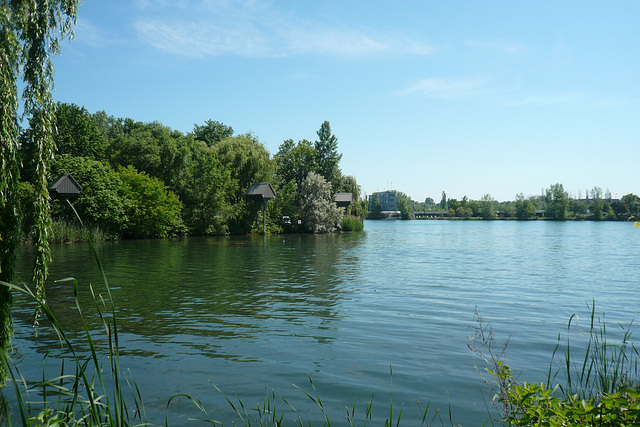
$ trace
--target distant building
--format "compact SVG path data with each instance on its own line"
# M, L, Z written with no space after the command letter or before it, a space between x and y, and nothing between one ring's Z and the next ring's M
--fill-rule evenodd
M397 212L397 190L389 190L381 192L375 192L369 196L369 211L372 211L373 209L372 203L374 195L377 195L380 205L382 212Z

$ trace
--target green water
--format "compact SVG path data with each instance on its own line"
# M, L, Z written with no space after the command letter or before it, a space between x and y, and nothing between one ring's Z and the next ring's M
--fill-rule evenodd
M174 426L188 424L188 418L199 414L187 401L166 409L166 402L175 393L188 393L199 398L215 417L227 423L235 418L213 383L230 396L238 395L248 407L263 401L266 389L286 398L307 419L322 424L322 413L294 384L310 392L308 374L312 379L335 426L345 424L345 408L357 401L361 421L365 406L374 393L374 425L384 424L392 391L395 411L402 409L404 425L419 425L420 413L416 401L453 413L453 422L476 426L489 418L484 399L490 399L474 368L478 361L466 347L475 307L493 324L499 337L511 337L508 355L513 368L529 381L544 381L558 333L564 331L570 314L577 313L586 319L593 298L612 323L631 320L640 302L638 251L640 236L629 223L466 221L366 221L365 232L314 236L288 236L126 241L99 244L96 248L107 273L121 324L122 364L140 386L151 422L162 424L166 415ZM24 376L41 376L43 353L58 347L55 336L44 327L35 339L31 326L32 307L22 298L17 298L14 311L16 355ZM91 284L102 293L102 279L87 244L55 246L50 279L77 278L83 304L89 306ZM72 289L68 283L48 283L48 301L72 335L79 339L77 314L72 305ZM26 247L18 268L27 277L30 256ZM55 372L55 358L48 357L44 368ZM293 415L286 415L287 425L293 425ZM96 335L100 336L99 323L93 323Z

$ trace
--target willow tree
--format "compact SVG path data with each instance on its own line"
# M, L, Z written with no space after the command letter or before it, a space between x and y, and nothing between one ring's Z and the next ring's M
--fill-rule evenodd
M18 204L18 185L19 175L18 141L20 119L28 119L30 127L29 142L34 148L35 219L33 236L35 250L33 282L39 297L44 298L44 285L47 275L50 253L47 236L50 225L47 177L54 150L53 135L54 131L55 103L52 96L54 69L51 58L60 51L60 41L72 35L72 25L76 19L78 0L0 0L0 216L0 280L9 282L13 279L15 256L18 240L20 218ZM0 351L6 351L12 329L10 314L11 295L6 287L0 285ZM23 111L19 111L18 86L22 88Z

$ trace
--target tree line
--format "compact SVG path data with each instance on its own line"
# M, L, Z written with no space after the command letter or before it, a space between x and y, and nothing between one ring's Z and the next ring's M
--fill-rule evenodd
M338 151L338 141L326 120L317 132L316 142L285 140L273 157L252 133L236 134L232 127L211 119L194 127L192 132L184 133L155 122L149 123L113 117L102 111L93 114L74 104L58 103L54 117L54 156L48 178L49 183L62 173L71 173L84 190L72 203L85 223L99 227L111 238L163 237L175 235L205 235L244 234L257 231L256 219L263 206L246 198L247 189L254 183L270 182L276 191L277 197L267 204L267 227L269 232L331 232L341 227L344 212L333 204L333 193L350 192L358 201L360 189L354 176L343 176L339 164L342 156ZM29 128L21 133L20 156L22 160L20 190L22 228L28 236L34 222L31 207L36 183L29 178L36 176L38 148L34 144L33 130ZM52 201L51 215L55 219L61 216L60 201ZM363 204L355 202L351 213L364 217Z
M522 193L517 194L514 201L497 202L490 194L483 195L480 200L469 200L466 195L461 199L447 198L446 192L442 191L442 196L439 202L430 197L426 198L424 202L418 202L401 192L397 192L396 200L396 206L401 219L410 219L414 213L434 212L443 217L468 219L475 218L489 219L504 218L515 218L521 220L541 218L557 220L627 220L640 218L640 197L632 193L626 195L619 199L613 199L609 191L603 192L601 188L596 186L586 192L586 198L572 198L559 182L544 190L544 194L540 195L527 197ZM379 202L375 193L371 197L369 218L375 219L382 216Z

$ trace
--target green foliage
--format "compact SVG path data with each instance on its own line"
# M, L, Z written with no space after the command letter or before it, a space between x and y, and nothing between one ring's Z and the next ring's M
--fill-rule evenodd
M506 397L513 406L515 410L503 419L510 425L517 426L593 426L625 426L638 425L640 421L640 391L635 388L623 388L611 394L606 394L596 401L595 398L581 399L576 395L560 396L557 387L550 389L543 383L539 384L530 384L525 382L514 386L507 392Z
M96 160L103 160L106 156L106 138L99 130L90 113L83 107L81 108L74 104L58 103L56 111L56 127L57 131L54 136L54 140L56 145L57 154L67 154L78 157L87 157Z
M343 209L336 206L332 199L330 184L321 176L312 172L302 182L299 189L299 203L300 217L303 226L307 231L315 233L325 233L334 231L339 227L343 214Z
M297 197L297 186L295 181L291 181L278 189L277 196L267 204L267 211L274 231L281 231L286 233L297 232L297 222L299 215Z
M357 184L357 179L353 176L343 176L340 185L339 192L351 193L354 201L360 200L360 194L361 190L360 185Z
M469 347L486 362L488 378L483 377L494 393L493 401L500 409L502 421L513 426L581 426L586 425L609 426L639 425L640 421L640 374L638 366L638 351L630 342L631 333L629 327L625 328L622 340L614 343L608 340L605 321L595 315L595 303L591 308L591 320L589 332L589 340L583 355L572 348L569 334L565 345L561 370L552 376L552 368L550 368L546 383L517 382L511 369L504 361L506 343L497 350L492 330L476 312L477 323ZM571 316L568 325L568 333L576 326L577 317ZM552 358L554 362L560 346L560 337ZM561 381L554 386L546 385L560 376Z
M620 201L623 206L625 211L622 215L627 219L636 218L636 222L640 216L640 197L634 194L628 194L623 196Z
M427 209L431 209L435 206L435 202L433 198L429 197L426 197L424 202L426 210Z
M274 157L275 172L274 176L278 195L272 204L274 208L272 217L276 224L280 224L283 217L288 217L289 223L282 224L283 231L288 232L300 231L297 226L297 219L303 218L298 208L301 204L300 195L300 184L312 173L319 173L321 164L336 181L333 183L327 178L334 190L350 192L357 198L359 194L359 187L353 177L342 177L337 168L337 163L342 156L333 151L337 146L337 139L331 134L327 121L319 133L321 141L314 144L307 140L301 140L296 144L291 139L285 140ZM322 154L318 151L318 147L322 150Z
M52 222L49 238L50 243L86 242L89 239L94 242L104 241L112 238L113 236L102 231L99 226L95 225L90 228L83 228L78 222L65 219L54 219Z
M200 126L196 124L193 132L195 139L204 142L209 146L213 146L224 139L232 136L234 132L233 128L217 121L211 120L207 120L204 125Z
M149 176L143 172L138 172L131 166L119 168L118 174L123 183L123 192L126 196L126 202L124 206L126 216L129 220L123 231L126 237L165 237L185 232L180 215L182 204L176 195L169 190L160 180Z
M364 229L364 225L362 221L361 217L351 216L344 216L341 221L341 229L344 231L361 231Z
M526 199L522 193L519 193L516 197L516 202L515 206L516 214L517 219L522 220L530 219L535 213L536 208L532 201Z
M162 181L143 172L138 172L133 166L121 167L116 171L104 163L86 158L61 155L54 160L53 171L56 175L63 173L71 173L83 189L74 204L79 214L93 227L100 227L109 238L121 235L128 237L164 237L185 232L181 214L182 204L176 195L167 188Z
M608 206L605 206L605 202L602 198L603 192L599 187L595 187L590 191L591 199L591 204L589 205L589 209L592 215L592 219L597 220L602 220L608 211Z
M110 143L111 154L110 161L114 167L132 165L136 170L146 173L150 176L160 179L174 191L179 193L189 185L188 178L192 163L193 139L156 122L150 123L135 122L129 119L123 120L114 120L111 125L113 134Z
M236 137L227 138L214 145L213 151L219 161L229 172L228 198L229 204L228 215L226 219L230 232L234 234L249 232L255 219L256 207L253 202L246 199L246 192L253 183L266 182L271 178L273 171L269 153L256 137L250 134L244 134Z
M411 219L412 215L411 214L411 199L406 194L401 192L397 192L396 199L396 206L400 213L400 219L405 220Z
M20 219L18 215L18 118L27 117L30 125L29 141L33 149L33 178L34 258L33 279L37 295L44 297L44 283L47 276L50 254L47 234L50 223L47 177L54 150L53 134L55 130L54 116L55 106L52 95L54 70L51 57L60 51L60 40L71 34L77 11L78 0L55 0L46 2L30 1L4 1L0 3L0 105L2 110L0 119L0 280L10 280L14 272L14 265ZM0 356L5 356L11 329L9 314L10 292L3 288L0 292ZM21 79L23 110L21 115L18 110L18 83ZM4 372L0 372L0 380L4 380Z
M233 187L231 180L231 170L222 165L212 150L200 141L196 141L192 150L192 166L189 172L188 185L184 186L178 194L184 205L183 216L184 221L190 232L194 234L227 234L229 230L226 218L230 215L231 209L229 198Z
M317 172L317 167L316 163L317 157L317 152L310 141L302 140L295 144L290 138L281 144L278 151L274 157L275 167L275 176L280 187L292 182L299 183L303 181L310 172Z
M495 208L495 201L490 194L486 194L482 196L480 204L481 204L481 209L480 214L482 218L486 220L490 219L494 219L496 217Z
M564 189L562 184L558 183L553 185L548 189L546 190L545 201L546 205L545 216L552 219L561 220L565 220L567 216L568 202L568 195Z
M336 136L332 134L329 121L324 121L317 133L318 139L314 145L317 155L317 173L324 177L326 181L330 183L332 192L336 192L340 189L342 175L339 166L342 155L338 151L338 141Z
M583 202L579 200L574 199L570 199L568 205L568 211L575 216L581 216L586 214L588 209L586 203Z
M119 234L128 226L129 218L127 214L127 199L125 187L119 174L107 165L98 161L82 157L75 157L68 155L61 155L56 158L52 168L52 179L63 173L71 173L83 189L74 205L81 216L90 224L99 224L102 229L109 234L114 236Z
M503 217L507 218L514 217L516 212L516 210L515 205L510 202L503 202L499 204L499 210L501 213Z
M368 204L366 200L355 200L351 205L349 209L351 215L363 219L367 217L368 209Z

